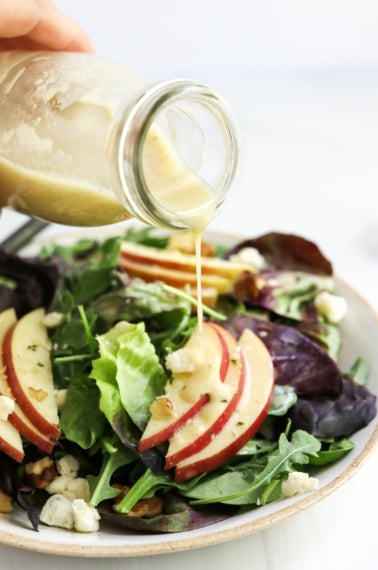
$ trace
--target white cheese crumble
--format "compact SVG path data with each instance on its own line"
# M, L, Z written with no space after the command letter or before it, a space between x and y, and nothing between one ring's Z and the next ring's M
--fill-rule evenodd
M56 460L56 464L57 472L61 475L68 475L74 477L78 476L79 467L79 463L77 459L72 455L68 454Z
M72 502L72 504L74 527L76 531L86 533L91 532L95 532L99 530L99 524L100 516L96 508L91 506L82 499L77 499Z
M317 310L330 322L334 324L338 324L343 320L346 315L348 307L347 302L343 297L333 294L327 291L321 291L316 297L314 303Z
M191 352L183 348L182 348L168 355L166 359L166 367L174 373L189 373L193 372L195 368Z
M6 421L11 413L14 411L15 407L15 403L13 399L6 396L0 395L0 420Z
M40 521L47 525L71 530L74 529L79 532L95 532L99 530L99 524L100 516L96 508L91 506L81 499L76 499L72 501L66 497L60 494L54 494L47 500L42 509L40 515Z
M246 247L241 249L238 253L230 257L230 261L235 262L244 263L250 265L253 270L257 271L263 269L266 265L266 261L265 259L256 248L250 247Z
M56 402L57 403L58 411L62 411L66 403L67 395L67 389L56 389L54 393Z
M57 312L50 312L45 315L42 321L44 326L48 328L54 328L59 326L62 325L65 319L65 315L63 313Z
M282 482L281 486L281 490L284 497L290 497L317 489L319 483L318 478L310 477L308 473L302 472L291 472L286 480Z
M41 511L40 516L40 521L46 525L61 528L70 529L74 529L74 522L72 505L72 501L60 494L55 494L48 498Z
M46 487L46 491L51 495L58 494L62 495L71 500L78 499L82 499L89 502L90 494L89 483L85 478L77 477L70 475L59 475Z

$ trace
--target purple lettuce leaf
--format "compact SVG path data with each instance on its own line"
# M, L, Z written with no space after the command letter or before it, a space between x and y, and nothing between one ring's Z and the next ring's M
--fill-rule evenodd
M140 437L135 427L127 418L125 414L118 414L114 416L112 423L112 428L117 435L124 446L135 454L136 457L147 467L156 473L164 474L166 472L164 468L165 461L165 457L161 451L157 448L152 448L144 452L140 452L138 449L138 444Z
M241 314L237 314L221 324L226 328L238 339L244 329L248 328L257 334L268 348L273 361L275 383L292 386L299 397L322 397L335 398L339 396L342 390L342 382L340 370L332 358L315 342L293 327L263 320Z
M376 396L371 393L363 386L355 382L350 377L343 377L342 381L343 385L343 389L341 395L337 398L332 400L299 398L291 410L291 414L294 429L303 429L318 437L348 437L360 429L364 427L375 417L377 412L376 405Z
M234 285L233 295L236 299L254 307L264 308L276 314L300 321L309 321L318 319L313 302L318 291L325 290L333 290L334 286L332 265L315 243L296 235L273 232L259 237L245 240L240 242L225 254L225 258L230 258L245 248L256 248L264 258L265 265L256 273L246 271L241 274Z
M165 509L163 513L151 518L139 518L116 512L112 509L112 504L108 502L101 504L99 508L102 521L111 525L134 531L156 533L174 533L194 530L211 525L226 519L235 514L235 509L222 506L204 507L197 506L197 507L190 506L186 500L174 493L167 493L165 496Z
M36 308L43 307L48 308L53 300L60 281L61 273L61 269L58 264L53 261L49 262L39 260L36 258L23 258L8 252L0 248L0 311L13 307L19 317L28 312Z
M2 490L8 495L17 503L19 507L25 511L34 531L38 531L39 521L39 517L37 509L35 507L28 499L32 490L32 488L28 486L20 479L18 471L18 465L11 461L3 460L1 465L2 469Z
M240 242L234 247L226 253L224 257L228 258L236 254L243 248L250 247L257 249L265 259L270 269L283 269L295 271L302 271L315 274L328 276L332 275L333 271L331 262L325 257L316 244L300 236L276 232L271 232L258 237L245 240Z

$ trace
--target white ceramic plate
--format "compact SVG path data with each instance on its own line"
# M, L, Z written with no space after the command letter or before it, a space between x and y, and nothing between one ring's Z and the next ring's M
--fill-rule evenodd
M110 527L103 526L98 533L84 534L41 526L39 532L33 532L23 513L17 510L9 515L0 515L0 542L7 545L33 551L76 557L116 557L143 556L202 547L226 541L265 529L306 509L330 494L350 479L353 475L364 463L378 444L378 416L367 427L360 431L352 438L355 444L354 450L336 464L327 468L319 475L319 488L314 492L277 502L198 530L173 534L147 534L129 533ZM343 345L340 360L341 368L346 371L358 356L364 356L368 361L371 373L370 377L369 388L373 393L378 394L378 353L376 349L376 340L378 336L378 316L362 297L344 282L337 280L337 291L346 298L349 304L349 312L342 325ZM236 241L235 236L213 234L214 238L230 244ZM60 237L59 241L72 241L72 234L67 233ZM88 235L88 231L76 233L74 237Z

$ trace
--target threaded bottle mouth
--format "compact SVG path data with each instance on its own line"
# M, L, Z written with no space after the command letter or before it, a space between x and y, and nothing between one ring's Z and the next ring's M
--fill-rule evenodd
M125 203L134 215L147 224L170 229L200 229L208 224L222 203L235 181L239 165L240 139L238 126L226 102L216 93L205 86L188 80L173 80L152 85L118 116L114 148L118 199Z

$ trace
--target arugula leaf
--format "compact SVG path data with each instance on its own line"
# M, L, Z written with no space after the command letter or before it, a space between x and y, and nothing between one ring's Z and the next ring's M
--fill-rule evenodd
M188 481L179 483L175 482L169 474L156 473L149 468L147 468L138 480L134 484L123 498L116 506L116 511L120 513L128 513L140 499L152 497L157 490L170 487L179 489L181 492L190 489L202 477L194 478Z
M89 504L93 506L96 506L103 501L114 498L119 494L120 490L110 485L111 478L118 469L135 461L135 455L129 450L123 447L118 447L111 453L104 454L102 466L98 476L88 475L87 477L90 487L91 496Z
M310 458L310 465L322 466L330 464L340 459L354 448L354 444L350 439L344 438L339 441L332 441L327 447L323 448L319 451L317 455Z
M216 502L226 503L235 501L244 496L253 494L256 491L267 485L278 475L288 473L293 470L295 465L301 465L309 463L310 457L316 456L321 447L320 441L308 433L302 430L297 430L292 435L290 442L283 432L279 439L277 450L268 456L268 460L266 465L258 475L254 478L252 482L241 490L223 495L216 495L205 498L194 500L192 504L204 504ZM193 496L197 492L194 487L187 496Z

